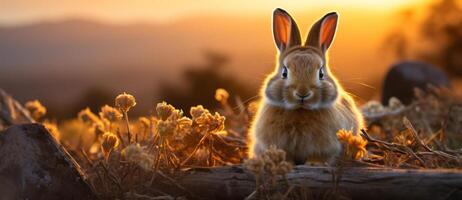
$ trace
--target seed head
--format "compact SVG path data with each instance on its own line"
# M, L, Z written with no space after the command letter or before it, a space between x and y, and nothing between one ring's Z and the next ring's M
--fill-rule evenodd
M139 116L138 121L144 129L149 129L150 125L150 120L146 117L140 117Z
M204 109L201 115L197 117L193 117L193 123L197 125L200 130L206 129L207 130L215 133L223 131L225 127L225 117L216 112L213 116L207 109Z
M260 157L255 157L244 161L243 166L254 174L261 174L263 172L264 166L264 162L262 158Z
M291 163L284 161L280 163L279 163L276 168L275 173L276 174L280 175L284 175L288 173L293 170L293 165Z
M170 121L159 121L157 125L157 129L159 133L159 135L164 137L168 136L172 136L174 134L176 126L175 125L175 124Z
M268 159L277 164L280 163L285 160L286 156L286 152L280 149L278 149L275 147L277 146L271 145L267 151L265 152L264 157L265 155Z
M247 107L247 109L250 115L253 116L255 115L258 109L259 103L258 101L253 101L249 103Z
M126 160L135 163L144 169L147 170L151 169L154 161L153 160L149 154L143 151L143 150L139 144L131 144L122 150L122 157Z
M178 124L177 128L178 128L177 132L180 133L184 134L178 136L181 137L185 134L187 134L191 132L192 130L192 121L191 119L186 117L182 117L181 119L177 120Z
M392 97L389 99L388 106L391 111L398 111L404 108L405 107L399 99L395 97Z
M87 107L87 108L79 112L78 115L79 120L85 123L91 124L96 123L100 121L98 117Z
M60 141L60 137L61 135L57 126L56 123L48 122L50 121L46 121L42 123L48 131L56 140L57 141L59 142Z
M285 151L278 149L273 145L272 145L261 155L245 161L244 163L244 167L249 170L254 174L259 175L263 173L268 174L272 176L277 175L284 175L288 173L292 170L293 166L289 163L285 161Z
M377 101L370 101L366 103L362 108L363 113L365 113L371 115L376 115L381 114L386 111L385 110L384 106L379 102Z
M142 153L139 158L136 162L139 166L145 170L150 170L152 168L154 161L150 155L146 153Z
M32 101L28 101L25 105L26 109L28 110L31 115L32 118L37 121L46 114L46 109L38 100L34 100Z
M111 122L115 122L121 119L122 119L122 115L119 110L118 110L115 108L108 105L104 105L106 106L101 107L101 112L99 112L100 117L103 119L105 119Z
M133 162L138 161L141 156L141 155L143 152L141 146L138 144L130 144L130 145L123 149L121 153L123 158L128 161Z
M229 94L226 90L222 88L218 88L215 93L215 99L222 104L227 104L229 96Z
M165 120L171 116L175 109L172 105L168 104L164 101L165 102L158 103L156 107L156 111L158 116L160 119Z
M100 135L104 134L105 130L106 130L104 125L102 121L98 121L98 122L93 123L91 127L91 129L94 133L96 136L100 136Z
M173 111L169 119L172 121L176 121L183 117L183 111L181 110L176 109L174 110Z
M190 109L190 113L193 119L198 118L203 114L203 113L208 112L210 112L201 105L197 105L199 106L191 107Z
M212 127L211 131L212 130L216 130L214 131L217 132L221 131L225 129L225 117L221 115L217 112L216 111L210 123Z
M119 143L119 141L118 137L114 134L110 132L105 132L102 136L102 144L101 144L103 152L106 154L108 154L114 149L118 147Z
M131 95L124 92L123 94L118 95L115 99L115 105L123 112L127 112L133 107L136 105L136 101L134 97L134 96Z

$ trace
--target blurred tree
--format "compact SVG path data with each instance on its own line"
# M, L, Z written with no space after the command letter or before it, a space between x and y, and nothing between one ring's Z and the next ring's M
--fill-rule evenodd
M462 76L462 0L433 0L422 9L418 7L405 9L401 14L398 26L386 39L386 46L391 48L394 54L400 59L417 59L429 62L441 67L445 70L452 76ZM413 28L417 29L416 33Z
M100 108L105 105L107 104L113 106L114 99L117 94L108 89L103 88L103 87L94 86L89 88L80 96L80 99L76 99L78 100L71 105L69 113L68 111L66 115L67 116L61 116L64 117L69 118L74 117L76 116L78 112L87 107L89 107L92 111L96 113L99 112Z
M166 82L162 83L160 89L160 98L175 106L184 110L188 110L191 106L195 106L201 104L208 108L212 109L216 108L219 104L214 98L216 89L221 88L225 88L230 94L232 98L237 96L245 100L257 94L256 89L244 83L239 82L236 77L230 74L226 74L223 70L229 63L228 57L222 54L214 52L205 52L205 64L199 65L194 64L186 66L186 70L182 74L183 81L182 84L184 87Z

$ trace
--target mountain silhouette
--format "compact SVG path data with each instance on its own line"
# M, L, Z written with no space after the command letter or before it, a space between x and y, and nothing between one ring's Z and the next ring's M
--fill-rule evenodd
M39 22L14 26L0 26L0 86L18 98L22 102L35 98L42 100L46 104L64 108L78 99L89 88L106 88L115 93L127 91L144 100L138 102L141 110L152 107L155 101L159 101L162 97L157 96L158 84L166 81L182 83L181 74L190 65L200 66L204 61L203 53L207 51L215 51L230 58L229 67L223 69L223 73L231 74L242 82L254 88L259 86L267 74L273 69L276 51L272 40L270 16L250 16L203 16L191 17L165 24L146 23L114 24L87 19L73 19ZM349 90L367 100L372 94L371 90L352 82L353 78L363 77L360 81L377 86L381 72L385 71L386 62L382 59L377 60L376 50L379 43L380 36L376 34L366 34L365 30L380 34L382 24L374 24L370 22L384 17L375 15L369 19L342 18L339 31L331 51L332 63L334 70L344 82ZM311 13L297 17L301 29L304 33L322 13ZM351 39L361 37L360 43Z

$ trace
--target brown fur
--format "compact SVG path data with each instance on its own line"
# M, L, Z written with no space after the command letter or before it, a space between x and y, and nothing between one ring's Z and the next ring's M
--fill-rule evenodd
M355 104L354 100L345 92L327 66L325 53L333 38L328 38L329 44L325 44L321 41L311 45L302 46L298 44L291 44L282 48L278 47L280 51L278 65L275 70L266 80L262 89L263 99L251 128L250 156L261 155L271 144L286 151L288 160L298 164L308 162L331 162L340 153L341 147L336 135L337 131L341 129L351 130L356 133L363 125L363 119ZM293 19L284 12L276 10L275 15L286 17L288 22L292 21L288 26L293 27ZM314 28L319 29L323 28L335 32L331 27L322 27L322 21L316 23ZM300 98L296 94L310 94L306 99ZM287 68L288 77L281 77L281 73ZM299 33L292 32L291 37L299 37ZM324 77L320 79L320 69L325 73ZM275 38L276 42L284 44L284 41L276 41L280 38ZM274 24L275 28L281 28L279 24ZM292 41L298 41L287 37L286 39ZM318 30L311 30L311 35Z

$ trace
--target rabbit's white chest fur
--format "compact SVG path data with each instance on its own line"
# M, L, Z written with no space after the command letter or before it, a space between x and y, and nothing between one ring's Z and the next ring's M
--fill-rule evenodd
M271 145L275 145L277 148L282 149L287 152L287 160L300 164L307 162L331 162L341 152L341 146L337 138L336 133L339 129L343 129L357 131L362 122L360 122L354 117L355 107L351 107L349 100L343 99L338 102L339 105L326 109L314 111L301 109L297 110L288 110L263 103L258 112L252 128L253 144L251 147L254 154L259 155Z

